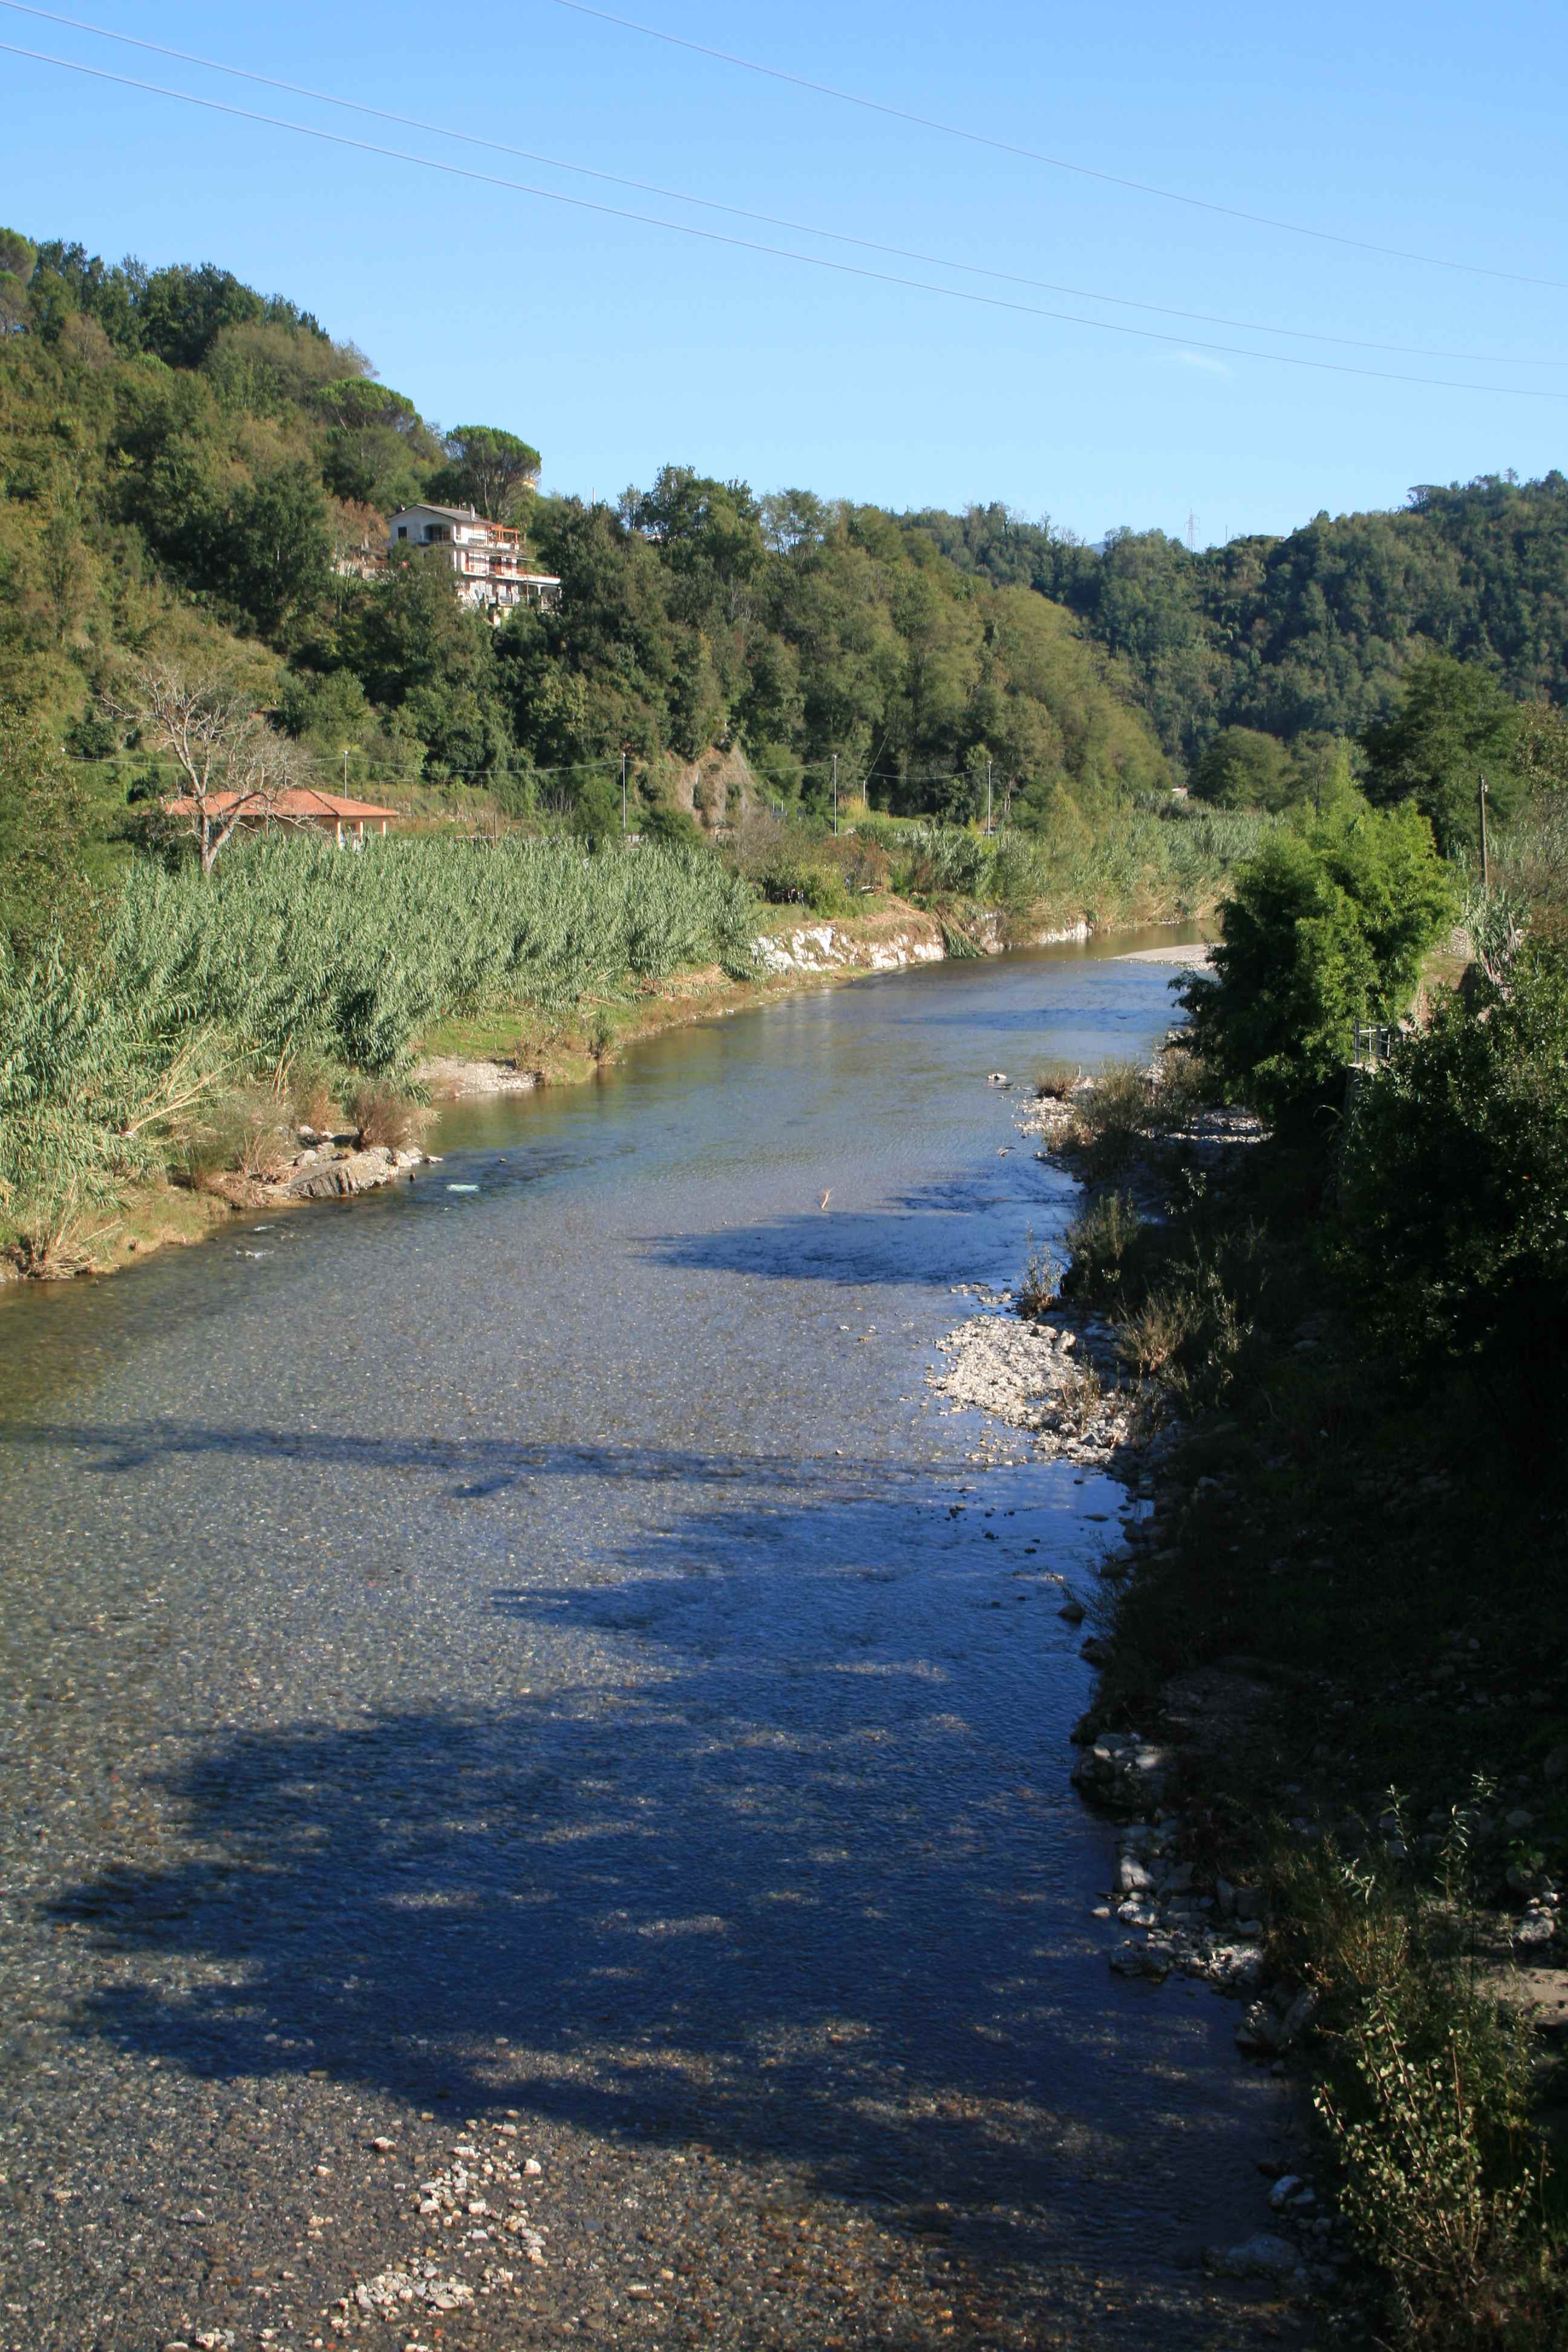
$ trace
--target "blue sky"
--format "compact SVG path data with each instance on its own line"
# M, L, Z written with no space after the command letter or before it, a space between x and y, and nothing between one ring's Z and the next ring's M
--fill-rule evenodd
M547 487L611 497L670 458L718 474L905 507L995 499L1095 539L1118 523L1194 530L1199 543L1403 499L1408 486L1509 468L1533 475L1568 460L1568 290L1394 260L1165 202L841 105L542 0L451 13L401 0L220 10L184 0L78 0L91 23L628 177L990 268L1277 327L1484 356L1485 363L1364 352L1206 325L1167 345L841 276L357 153L1 54L0 221L152 261L214 259L308 306L437 421L505 424L542 446ZM1368 241L1547 279L1568 279L1561 125L1568 62L1568 10L1540 5L1323 6L1289 14L1215 0L1196 12L1131 0L1114 11L994 2L985 12L924 0L621 2L641 22L1103 170ZM563 191L1020 300L1184 334L1181 322L834 248L264 91L0 6L0 39ZM1496 388L1460 391L1323 373L1204 351L1204 340ZM1505 385L1533 385L1563 398L1512 398Z

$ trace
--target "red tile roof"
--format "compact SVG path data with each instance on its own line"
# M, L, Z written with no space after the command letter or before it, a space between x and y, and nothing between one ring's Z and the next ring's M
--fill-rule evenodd
M357 822L397 818L400 811L305 787L290 787L269 796L256 796L252 804L257 816L273 815L284 819ZM231 814L237 803L252 799L250 795L229 792L217 792L207 795L206 806L211 813L220 816ZM195 814L199 804L194 797L183 796L163 803L169 814Z

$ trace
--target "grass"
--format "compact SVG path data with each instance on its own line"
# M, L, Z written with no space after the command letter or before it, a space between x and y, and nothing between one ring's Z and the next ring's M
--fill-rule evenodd
M1074 1115L1068 1140L1078 1162L1092 1183L1123 1175L1146 1150L1153 1128L1155 1086L1148 1068L1130 1061L1111 1061L1096 1073L1092 1087L1074 1098Z

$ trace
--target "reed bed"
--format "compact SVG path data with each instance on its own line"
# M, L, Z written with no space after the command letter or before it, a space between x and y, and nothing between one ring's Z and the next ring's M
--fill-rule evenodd
M147 863L132 867L90 958L70 960L57 945L27 966L0 955L0 1216L15 1254L37 1271L67 1270L84 1223L112 1208L122 1183L167 1170L225 1090L261 1081L283 1093L299 1069L322 1066L406 1091L420 1031L435 1019L516 1004L549 1023L563 1022L591 992L712 961L737 978L753 971L754 893L707 854L650 846L591 856L574 843L380 841L356 855L299 837L238 845L210 878Z

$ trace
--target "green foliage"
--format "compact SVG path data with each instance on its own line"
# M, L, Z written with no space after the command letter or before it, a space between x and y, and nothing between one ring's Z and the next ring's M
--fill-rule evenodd
M0 699L0 937L17 958L28 959L52 933L76 945L91 930L94 897L84 867L88 819L83 798L66 762L46 740L39 726L11 704Z
M1169 777L1123 670L1089 645L1067 614L1031 592L965 579L910 521L793 490L760 500L747 486L670 465L614 508L534 498L539 452L500 425L461 425L438 440L411 401L291 303L258 293L217 267L110 266L71 243L12 241L7 300L28 332L0 339L0 464L10 494L0 512L0 658L69 726L82 719L106 648L187 658L194 614L207 632L258 635L310 681L344 673L359 682L371 715L355 731L365 784L416 763L437 778L588 769L626 751L649 770L722 746L750 751L795 804L819 809L837 753L847 796L870 793L892 812L965 824L981 807L989 768L999 820L1039 832L1076 811L1092 826ZM514 516L527 503L534 563L563 579L556 607L516 612L499 631L460 610L445 564L398 563L386 579L359 577L361 549L374 550L388 510L424 497ZM299 726L300 690L281 690Z
M19 330L26 324L28 312L27 289L36 271L37 249L30 241L14 230L0 228L0 336Z
M310 837L245 843L205 882L189 866L174 873L140 866L130 874L106 946L118 990L188 1005L237 1038L269 1069L302 1052L375 1075L402 1073L420 1027L437 1016L524 1002L560 1018L589 990L623 980L662 978L684 963L717 961L741 974L751 971L752 894L707 854L646 847L593 856L569 844L378 840L353 856Z
M1147 1223L1131 1193L1116 1190L1094 1192L1068 1228L1064 1238L1068 1265L1061 1286L1064 1297L1084 1304L1106 1306L1120 1302L1125 1294L1127 1263Z
M1544 2225L1545 2148L1530 2121L1531 2063L1527 2029L1472 1964L1479 1925L1470 1882L1469 1845L1488 1785L1478 1781L1471 1804L1454 1807L1437 1854L1438 1885L1424 1888L1373 1847L1362 1857L1345 1853L1331 1840L1311 1852L1280 1848L1272 1865L1277 1958L1318 1989L1321 2074L1313 2100L1340 2169L1340 2205L1362 2250L1381 2273L1398 2343L1452 2348L1561 2342L1562 2295ZM1403 1837L1402 1806L1391 1801Z
M1370 730L1365 738L1367 797L1379 805L1410 801L1427 817L1445 853L1479 839L1479 779L1485 774L1491 804L1498 817L1506 817L1518 793L1516 764L1521 733L1521 712L1485 667L1433 655L1416 663L1406 676L1399 705L1391 719Z
M24 967L0 941L0 1223L13 1234L25 1263L35 1272L74 1271L76 1238L86 1222L112 1211L121 1181L154 1173L163 1160L158 1143L213 1097L231 1067L223 1042L194 1004L162 988L120 986L100 962L68 959L56 945Z
M1040 1319L1059 1300L1063 1266L1048 1245L1037 1244L1031 1231L1026 1237L1026 1261L1014 1286L1016 1311L1026 1319Z
M1210 803L1229 809L1280 811L1300 795L1300 778L1287 748L1274 737L1247 727L1222 728L1205 750L1193 774L1193 793Z
M1513 963L1508 986L1444 1002L1429 1029L1401 1040L1391 1066L1363 1089L1347 1143L1343 1204L1354 1264L1385 1331L1417 1364L1468 1363L1515 1419L1526 1442L1539 1444L1556 1429L1562 1334L1568 1328L1568 968L1560 953L1527 947Z
M1001 585L1027 588L1067 607L1123 666L1164 747L1194 763L1218 727L1243 726L1295 744L1306 734L1354 738L1392 711L1412 658L1431 650L1493 665L1512 697L1560 704L1568 695L1568 478L1555 470L1534 483L1500 476L1414 490L1403 512L1319 516L1285 538L1253 537L1194 552L1161 532L1112 531L1097 550L1044 522L1027 523L996 505L912 519L963 571Z
M330 1097L329 1071L357 1071L374 1083L356 1097L359 1117L389 1135L420 1028L442 1014L518 1005L558 1024L591 992L713 961L739 978L753 971L752 892L708 854L651 846L591 856L577 844L377 841L353 856L312 837L243 842L205 880L192 863L172 872L145 862L132 867L95 954L69 960L56 944L25 965L0 941L0 1218L31 1265L61 1264L85 1218L110 1212L124 1181L210 1160L220 1096L248 1077L282 1088L293 1076L311 1100Z
M1397 1024L1411 1007L1424 953L1452 916L1452 894L1424 818L1405 805L1387 812L1316 818L1297 832L1279 831L1236 876L1222 911L1223 940L1214 952L1214 978L1196 976L1184 983L1181 1000L1190 1013L1194 1048L1231 1088L1273 1118L1299 1114L1321 1103L1351 1057L1352 1024L1359 1019Z
M443 446L448 464L428 482L426 495L441 503L470 505L493 520L510 520L537 481L542 462L539 451L512 433L490 426L459 425L444 436Z

